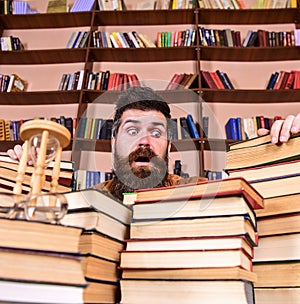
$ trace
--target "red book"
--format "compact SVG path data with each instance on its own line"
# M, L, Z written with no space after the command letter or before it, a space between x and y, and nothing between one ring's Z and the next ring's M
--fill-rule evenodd
M211 73L210 71L210 74L213 80L217 86L218 89L225 89L225 87L223 83L219 77L216 71L212 71Z
M212 77L209 71L205 71L203 70L202 69L201 74L208 88L214 89L218 89L217 85L216 84L212 78Z

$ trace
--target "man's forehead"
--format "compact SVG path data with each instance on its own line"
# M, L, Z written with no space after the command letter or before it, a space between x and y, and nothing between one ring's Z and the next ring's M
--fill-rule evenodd
M153 110L146 111L142 110L133 109L129 109L123 113L121 120L121 124L131 123L142 124L154 124L158 123L163 125L166 126L166 118L161 112Z

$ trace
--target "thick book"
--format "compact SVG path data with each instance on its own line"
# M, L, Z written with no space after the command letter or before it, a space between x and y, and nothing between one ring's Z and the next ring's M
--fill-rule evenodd
M83 273L86 278L86 279L106 281L108 282L112 282L116 283L118 280L120 276L119 271L117 267L117 262L108 260L101 257L98 257L91 254L80 255L81 260L81 264Z
M54 284L67 284L75 286L86 286L85 278L82 269L81 261L79 255L73 255L65 253L58 253L43 251L37 251L22 249L14 249L6 247L0 247L0 257L2 265L0 269L0 280L3 279L17 281L49 283Z
M254 297L253 284L250 282L242 280L162 280L121 280L121 292L122 296L121 303L127 303L138 304L143 303L147 304L158 303L163 303L168 304L179 303L192 304L199 303L199 299L201 299L201 303L210 304L230 304L234 303L245 304L254 304L255 302Z
M126 240L126 250L133 251L153 251L184 250L212 250L233 249L242 248L249 256L253 257L253 247L249 239L248 235L238 235L240 236L206 237L194 237L190 238L186 237L178 238L165 238L143 239L132 239Z
M255 290L255 295L256 303L264 304L268 304L270 303L270 299L272 299L272 304L291 303L298 303L300 299L300 287L288 287L290 288L284 287L256 287Z
M16 181L17 176L19 171L1 166L0 167L0 174L2 178L2 183L5 183L5 181L12 182L8 184L17 182ZM60 180L57 186L57 192L67 192L71 191L72 183L72 179L68 179L70 180L63 180L65 181ZM22 187L25 186L24 190L31 186L31 175L29 172L28 174L24 174L23 177ZM51 183L50 177L45 180L45 181L41 190L41 191L46 192L50 191ZM67 182L68 186L60 184L63 183Z
M198 198L208 198L221 197L240 194L244 196L252 206L255 209L259 209L263 208L263 197L243 178L238 177L236 178L229 178L221 180L207 181L189 184L158 188L136 190L137 195L136 198L136 203L144 202L153 202L176 199L175 200L181 199Z
M67 213L61 221L63 225L67 225L79 227L83 228L87 230L95 230L116 240L123 241L128 238L128 233L129 227L116 219L97 210L90 211L88 210L72 213Z
M80 253L85 254L89 253L95 256L101 257L113 261L120 261L120 251L124 249L124 242L111 238L94 230L84 230L80 238L79 243L79 249Z
M300 255L300 231L295 233L289 233L278 235L261 236L259 239L259 246L254 248L254 258L253 262L281 261L286 261L290 260L290 261L299 259Z
M296 261L287 261L271 262L267 262L253 263L253 271L257 274L258 280L254 283L254 287L300 287L300 279L299 275L300 271L300 262L298 258Z
M250 218L254 226L256 226L256 219L252 205L248 202L246 198L241 195L236 195L232 194L229 196L222 196L210 198L193 198L186 200L172 200L150 203L138 203L133 205L133 221L158 220L177 218L181 219L192 218L206 218L220 216L242 215Z
M220 267L210 268L203 267L199 268L190 268L158 269L136 269L134 268L122 269L122 279L153 279L176 280L223 280L227 279L240 280L244 280L252 282L256 281L257 277L256 274L251 271L244 269L240 267Z
M290 161L285 161L278 163L269 165L255 166L249 168L245 168L233 170L226 170L230 177L242 177L249 181L261 179L272 178L279 176L284 176L296 174L300 172L300 159L296 160Z
M236 144L232 144L226 154L227 157L226 170L238 169L261 165L270 164L285 161L296 159L300 159L299 148L300 137L300 133L295 134L290 136L292 137L286 142L284 143L275 144L271 143L270 135L267 135L255 138Z
M300 174L300 173L296 174L295 174L279 176L270 178L265 178L250 181L250 184L265 198L280 197L284 195L290 195L295 194L299 192Z
M222 217L199 218L185 219L181 219L159 220L158 221L152 220L135 222L131 223L130 230L130 239L151 239L159 237L162 238L198 237L209 237L230 236L247 235L250 241L253 246L257 245L257 238L258 238L256 230L249 218L242 216L226 216Z
M145 269L167 269L190 268L198 268L205 267L209 268L228 267L240 267L249 271L252 271L252 258L247 255L242 249L236 248L238 249L208 250L188 250L170 251L172 250L164 251L130 251L126 250L121 252L121 256L120 267L126 269L126 268Z
M58 252L78 253L79 240L82 230L81 228L72 227L59 224L55 225L46 222L30 221L18 219L12 219L0 218L0 240L1 246L16 248L21 248L31 250L40 250Z
M132 210L127 206L118 201L107 193L103 191L96 189L90 189L92 188L79 191L75 191L65 194L69 204L68 211L70 213L74 212L77 213L81 211L93 211L95 210L103 213L119 221L124 224L129 224L131 220L132 216Z
M0 280L1 300L4 303L37 303L41 304L43 303L47 304L52 303L77 304L84 303L83 293L87 286L73 286L69 284L48 284L40 282L35 282L15 281L2 279Z
M259 219L257 227L259 236L281 235L289 233L295 233L300 232L300 212L298 211L297 213L285 214L276 215L272 216L262 217Z
M264 201L264 208L259 210L256 210L256 214L257 218L275 215L285 214L299 212L300 208L300 192L297 193L288 195L284 195L273 197L265 198Z

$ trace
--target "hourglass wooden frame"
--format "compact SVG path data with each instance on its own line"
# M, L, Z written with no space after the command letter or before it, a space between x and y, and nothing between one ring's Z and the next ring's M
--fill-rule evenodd
M58 182L60 171L60 165L62 154L62 150L69 145L71 137L69 130L63 126L53 121L36 119L34 120L28 121L22 124L20 130L20 137L24 142L24 152L19 163L18 172L16 180L16 184L13 190L14 194L22 194L22 185L28 162L28 155L29 141L31 137L41 134L41 142L39 151L31 181L31 195L33 196L41 194L41 191L44 185L45 179L45 167L47 143L50 135L54 136L59 141L60 145L56 152L50 186L50 192L54 194L57 190Z

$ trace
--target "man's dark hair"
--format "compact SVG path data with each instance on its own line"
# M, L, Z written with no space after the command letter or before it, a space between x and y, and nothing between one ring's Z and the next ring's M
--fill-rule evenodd
M169 105L167 103L162 97L149 87L132 87L121 93L116 104L115 113L113 121L113 136L115 137L118 131L121 121L122 114L127 110L131 109L135 109L145 111L155 110L160 112L166 117L168 126L171 117Z

